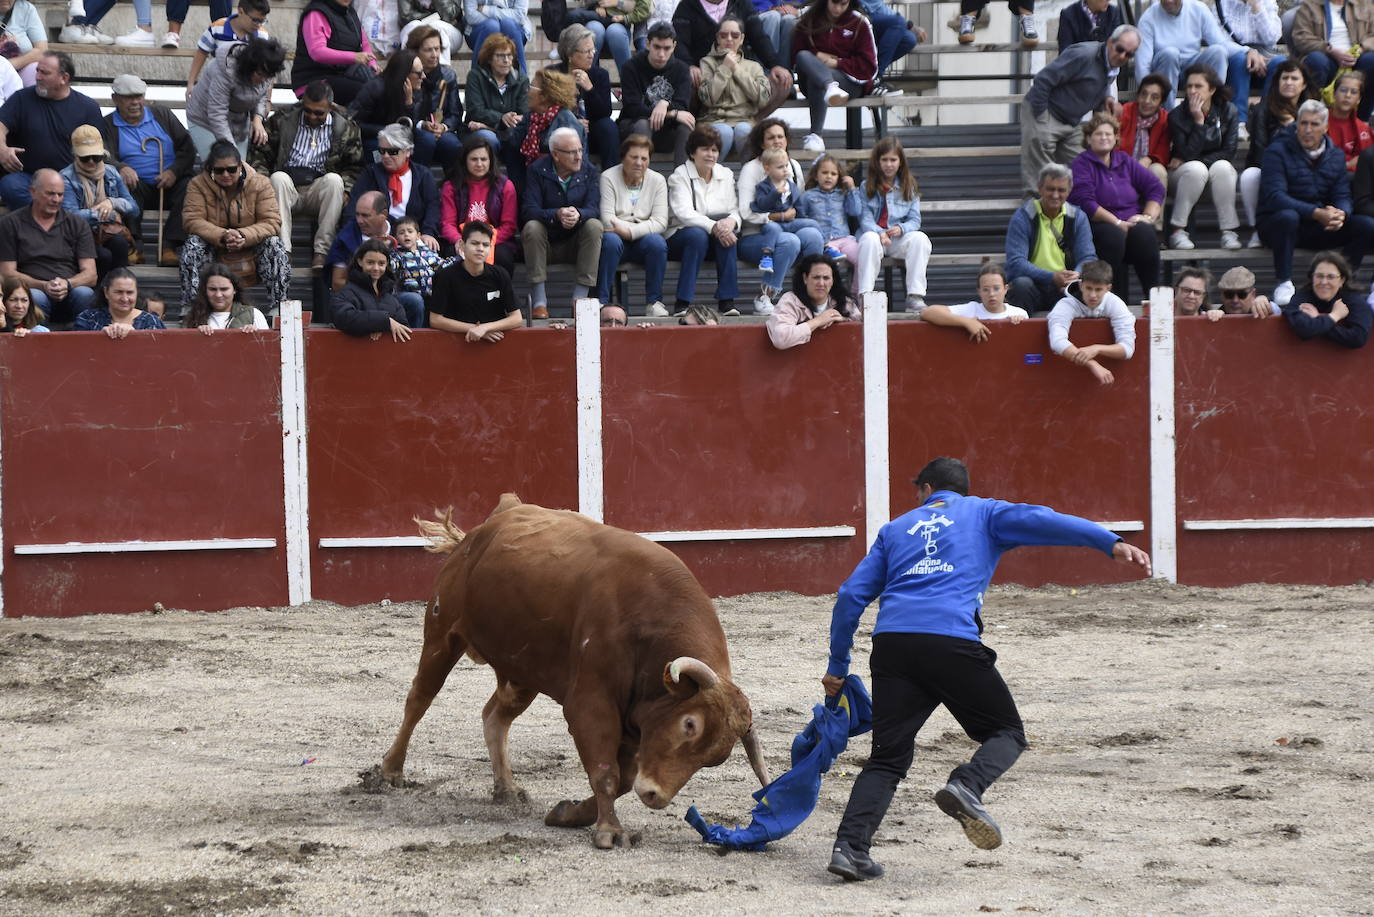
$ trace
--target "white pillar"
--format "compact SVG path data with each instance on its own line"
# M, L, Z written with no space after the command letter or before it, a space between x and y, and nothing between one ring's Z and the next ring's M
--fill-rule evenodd
M599 522L604 521L603 435L600 304L595 298L578 299L575 305L576 362L579 512Z
M300 300L283 300L280 310L281 321L280 338L282 424L284 475L285 537L289 603L296 606L311 599L311 579L308 511L309 513L303 332Z
M1175 325L1172 287L1157 287L1150 291L1149 329L1150 333L1150 504L1151 552L1154 577L1177 583L1176 433L1175 406Z
M863 306L863 354L865 489L866 522L865 531L865 550L871 548L882 526L890 520L890 464L889 441L887 297L882 291L862 294Z

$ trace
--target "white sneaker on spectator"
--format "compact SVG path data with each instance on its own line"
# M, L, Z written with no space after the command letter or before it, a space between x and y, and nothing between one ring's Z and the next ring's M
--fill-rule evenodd
M768 315L773 314L776 310L772 301L768 295L768 291L764 289L753 301L753 312L757 315Z
M81 18L85 18L86 14L84 0L69 0L68 11L69 15L69 19Z
M59 43L74 44L100 44L99 39L88 31L89 27L83 24L69 23L61 29L58 38Z
M1034 14L1032 13L1018 15L1020 33L1021 31L1021 43L1023 47L1035 47L1039 42L1039 36L1036 28Z
M908 295L906 299L905 310L910 313L914 313L918 314L926 308L926 303L924 297L920 295Z
M1237 233L1232 230L1223 230L1221 234L1221 248L1228 250L1238 250L1242 248L1241 242Z
M1275 305L1282 307L1288 305L1295 293L1295 286L1291 280L1285 280L1277 285L1274 290L1272 300Z
M1249 137L1247 124L1242 122L1238 124L1237 133L1238 141L1244 142L1249 140Z
M958 43L963 44L973 43L975 36L975 30L977 19L977 15L960 15L958 18Z
M161 47L171 49L179 49L181 40L180 34L169 30L163 36L161 42Z
M88 24L84 27L89 35L93 36L97 44L104 45L114 45L115 38L100 30L97 26Z
M820 136L814 133L808 133L803 140L803 149L808 152L823 153L826 149L824 141Z
M114 44L121 47L140 47L153 48L158 46L151 30L144 30L137 26L127 34L119 36L114 39Z
M882 98L894 98L904 95L904 89L896 87L886 82L879 82L875 86L870 95Z
M1262 247L1262 242L1257 231L1253 231L1246 247L1249 249L1258 249Z
M1169 248L1177 250L1193 250L1195 247L1185 228L1175 228L1169 238Z
M661 301L657 301L646 306L645 317L668 317L670 313L666 306Z
M832 106L842 105L850 99L849 94L840 88L838 83L832 81L826 87L824 96L827 105Z

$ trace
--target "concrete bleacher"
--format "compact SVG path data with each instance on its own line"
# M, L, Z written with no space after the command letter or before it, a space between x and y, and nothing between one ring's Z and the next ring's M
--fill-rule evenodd
M925 230L933 241L927 302L958 302L973 298L976 267L985 260L1001 260L1006 223L1021 200L1019 184L1019 130L1014 116L1026 84L1019 69L1027 58L1018 44L991 40L985 31L973 45L957 46L939 23L931 31L936 42L919 46L892 78L906 93L895 98L853 100L845 109L863 116L862 122L835 110L824 133L830 152L861 173L875 138L888 133L902 141L921 187ZM185 78L195 40L208 22L208 7L197 3L186 18L181 51L82 45L56 46L73 53L78 63L78 88L109 106L109 81L120 72L135 72L150 82L150 97L182 110L185 105ZM1244 264L1254 270L1262 287L1273 282L1268 251L1225 252L1208 246L1216 244L1218 231L1211 201L1205 198L1194 211L1196 251L1164 253L1166 270L1183 263ZM979 60L1013 59L1006 72L982 74L983 82L931 80L931 59L974 54L997 55ZM137 269L149 287L167 295L173 312L179 295L175 268L153 268L155 233L146 232L145 264ZM296 222L292 296L311 302L308 220ZM304 0L275 0L268 28L291 49ZM567 269L554 269L549 284L551 311L555 316L570 314L571 276ZM101 23L109 34L122 34L134 26L132 7L121 3ZM532 69L546 64L551 45L537 27L537 7L532 12L537 30L526 51ZM794 144L806 130L805 101L791 99L778 114L794 125ZM1007 112L1001 123L951 124L948 120L974 108ZM741 265L739 306L746 310L760 283L758 269ZM918 22L934 14L936 24L953 3L920 4ZM631 282L626 305L634 312L643 307L643 291L637 276ZM713 269L709 262L697 288L703 301L714 295ZM454 55L453 66L462 81L471 64L471 51L465 47ZM887 276L898 309L903 299L901 271ZM664 296L670 303L677 277L677 264L670 264ZM274 103L292 101L284 75L273 95ZM49 9L49 22L55 34L61 23L61 10ZM666 156L658 155L653 167L667 173L672 167ZM162 36L161 8L155 8L154 33ZM1053 42L1043 42L1035 54L1054 53ZM796 149L792 154L806 165L813 156ZM986 82L997 78L1003 91L987 91ZM1042 34L1053 34L1051 23L1042 21ZM1133 277L1132 299L1142 298ZM603 60L615 78L614 64ZM739 169L734 158L724 164Z

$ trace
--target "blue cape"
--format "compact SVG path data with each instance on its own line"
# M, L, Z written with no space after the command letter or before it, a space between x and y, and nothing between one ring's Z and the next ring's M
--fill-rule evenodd
M818 799L822 775L827 772L835 757L846 748L849 738L870 731L872 724L872 702L865 686L857 675L849 674L839 695L813 707L813 719L792 742L790 770L753 794L757 803L751 813L752 819L748 828L708 825L695 806L689 808L685 820L700 832L704 841L732 849L757 851L765 849L766 843L784 837L806 820L814 809Z

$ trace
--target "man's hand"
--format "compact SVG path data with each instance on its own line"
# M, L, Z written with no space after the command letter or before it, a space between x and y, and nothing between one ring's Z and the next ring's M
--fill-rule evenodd
M501 120L503 125L508 128L513 128L521 122L523 116L517 112L508 112L503 115Z
M1119 120L1122 112L1122 104L1116 99L1109 97L1104 102L1104 111Z
M126 165L119 168L119 173L128 188L132 191L138 184L140 180L136 170Z
M648 121L651 129L657 131L662 128L667 116L668 106L668 100L660 100L651 111Z
M770 69L769 74L769 78L771 83L779 87L785 87L790 88L793 84L793 78L790 70L786 67L778 65Z
M1269 299L1265 296L1256 293L1253 298L1249 307L1249 311L1253 317L1261 319L1267 319L1273 314Z
M1355 58L1348 52L1348 49L1339 49L1329 44L1327 53L1337 64L1341 68L1352 68L1355 62Z
M497 330L490 329L485 325L478 324L469 329L465 336L466 340L470 342L477 342L482 341L493 342L498 342L504 338L504 332Z
M1263 75L1266 71L1267 63L1263 55L1258 50L1252 49L1247 53L1247 60L1246 64L1248 69L1252 74L1259 75Z
M1076 351L1070 358L1073 363L1077 365L1086 365L1097 357L1103 348L1103 345L1088 345L1076 349Z
M255 117L251 125L250 138L251 144L255 146L265 146L268 140L268 136L264 126L260 118Z
M576 207L568 206L557 209L557 215L560 225L565 229L571 229L576 226L580 219L580 214Z
M6 171L13 172L23 172L22 164L18 155L24 152L25 148L7 146L0 146L0 166L3 166Z
M1218 322L1226 313L1221 309L1206 309L1203 313L1209 322Z
M1112 553L1114 558L1121 562L1138 565L1142 568L1146 576L1152 576L1152 567L1149 555L1139 548L1124 541L1118 541L1113 547Z
M846 679L827 674L822 677L821 682L826 695L831 697L838 696Z
M156 187L166 190L170 190L177 182L177 175L172 169L165 169L160 172L155 180Z
M70 280L66 278L57 277L50 280L45 284L45 292L50 298L64 301L70 292L71 287Z
M1061 291L1071 283L1080 279L1077 270L1065 269L1053 273L1052 281L1055 287Z
M420 241L433 251L437 253L440 249L440 243L432 235L426 234L421 234Z

